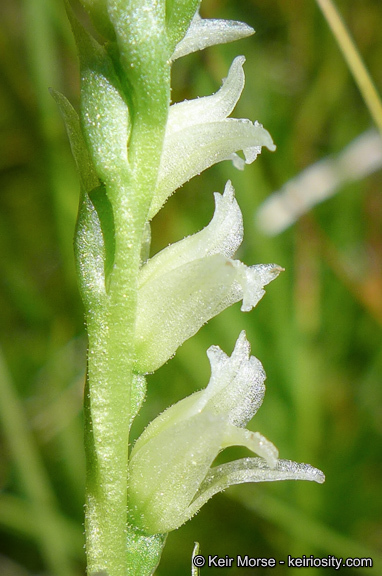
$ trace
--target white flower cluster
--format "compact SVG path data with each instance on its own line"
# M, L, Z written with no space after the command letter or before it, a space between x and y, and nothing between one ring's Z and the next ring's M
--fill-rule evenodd
M166 248L143 264L140 272L136 329L136 372L143 374L154 371L173 356L179 346L198 331L204 323L232 304L242 300L242 311L250 311L264 294L263 287L276 277L282 269L274 264L247 267L239 261L232 259L243 240L243 217L235 199L233 185L228 181L223 195L215 194L215 214L209 225L200 232ZM275 149L271 136L258 122L254 123L246 119L229 118L242 92L244 85L244 56L235 58L221 89L213 95L170 105L157 183L148 218L153 218L173 192L191 178L217 162L230 159L238 169L243 169L245 164L253 162L264 146ZM183 40L177 45L172 60L204 47L240 38L254 32L248 25L236 22L202 19L197 12ZM238 154L238 150L243 152L244 160Z
M131 454L129 469L129 511L131 523L147 534L164 533L176 528L196 513L211 496L231 485L246 482L300 479L324 482L324 475L312 466L278 459L278 451L265 437L244 428L263 402L265 373L260 362L250 354L250 346L243 331L230 358L214 345L207 352L211 365L211 378L207 388L188 397L169 408L151 423L135 444ZM203 230L168 247L143 264L140 271L136 328L136 372L142 375L155 370L172 357L179 346L199 330L202 325L229 305L241 300L243 312L251 310L264 295L264 286L276 277L282 269L275 264L248 266L233 258L243 239L243 222L232 184L228 181L223 195L215 194L215 213L210 223ZM157 185L149 216L153 217L177 187L216 162L229 159L240 169L255 159L262 146L274 149L271 137L260 124L240 119L228 118L237 102L244 86L243 57L238 57L234 61L220 90L214 95L170 106ZM233 40L250 34L253 30L241 23L215 20L203 20L197 13L182 41L176 46L172 60L210 45ZM260 457L248 458L210 468L220 450L233 445L245 446ZM238 150L243 150L245 161L236 154Z

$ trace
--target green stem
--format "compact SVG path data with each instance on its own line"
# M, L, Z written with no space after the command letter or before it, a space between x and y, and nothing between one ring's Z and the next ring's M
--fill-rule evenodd
M128 548L127 531L128 517L127 505L129 429L131 424L130 401L132 390L132 374L134 359L134 334L137 294L137 287L143 231L156 179L164 133L164 124L160 131L157 126L152 136L145 134L140 145L136 144L140 151L135 163L135 178L106 189L113 208L115 244L114 263L108 282L108 291L96 306L88 305L87 322L89 341L88 371L86 401L85 439L87 454L86 517L85 523L89 574L106 571L109 576L125 576L129 574L149 575L159 560L163 542L152 539L138 540L145 549L151 546L153 550L147 565L140 560L141 552L136 552L137 540L134 545L135 555L140 564L139 570L130 568L134 563ZM152 151L152 141L156 144L155 156Z
M118 377L113 370L113 355L110 343L110 333L106 313L88 321L89 344L88 375L85 409L85 439L87 462L85 530L87 547L88 569L90 574L106 568L110 576L125 575L124 557L126 553L125 529L127 518L126 504L127 500L126 488L127 466L128 426L126 422L129 416L129 375L125 375L124 379Z
M357 48L332 0L316 0L327 21L335 37L349 67L373 119L379 130L382 136L382 104L381 99L377 91Z
M154 0L114 0L108 3L107 17L115 30L115 41L108 44L106 51L95 44L73 19L73 27L82 57L82 119L85 136L101 186L99 202L105 209L108 201L112 211L103 219L101 211L84 196L78 231L78 267L86 312L89 342L87 388L85 402L85 437L87 464L85 531L89 575L100 573L110 576L147 576L152 574L159 560L165 536L147 537L137 534L129 527L127 506L129 429L132 421L131 402L138 395L133 387L137 381L133 376L135 356L135 328L138 280L143 235L157 179L170 100L170 73L169 52L165 23L165 3ZM112 115L118 112L121 123L126 121L125 102L129 109L129 127L126 159L123 141L114 145L114 133L119 127ZM105 232L107 222L112 236L112 241L107 244ZM105 272L97 259L101 250L104 254ZM86 190L92 200L92 185ZM106 190L107 202L101 195ZM116 85L121 99L116 96Z
M140 242L133 223L127 224L126 200L131 194L124 190L125 194L115 195L119 201L119 210L115 210L115 226L116 248L114 268L110 281L110 290L102 306L90 311L87 318L89 341L88 372L88 392L86 400L86 437L87 457L86 522L88 569L90 573L107 568L109 576L123 576L127 573L126 556L127 496L128 442L130 422L130 395L132 378L134 327L136 296L136 285L139 263Z

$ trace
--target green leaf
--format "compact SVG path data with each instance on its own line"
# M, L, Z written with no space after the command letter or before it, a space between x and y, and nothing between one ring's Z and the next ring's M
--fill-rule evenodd
M104 246L104 271L107 287L107 280L113 268L115 251L115 241L114 218L112 205L106 193L105 186L102 185L92 190L89 196L94 207L97 212L102 233Z
M84 302L86 310L91 310L95 306L99 306L106 297L105 276L105 264L106 260L105 245L101 223L97 212L87 193L83 191L82 198L80 204L75 236L75 252L79 286L82 298Z
M134 576L151 576L154 572L159 563L163 549L168 534L158 534L150 536L146 536L129 528L127 535L128 563L128 574L134 574Z
M196 12L200 6L201 0L167 0L166 5L166 10L167 30L171 49L171 53L174 51L175 47L182 39L186 33Z
M71 104L65 96L59 92L51 88L50 92L57 104L65 124L72 152L80 178L82 186L86 192L90 192L93 188L97 186L99 182L81 130L79 118L77 113Z
M79 0L89 14L95 27L100 33L104 37L111 41L115 40L115 33L109 17L107 4L107 0Z
M69 15L79 54L81 69L81 125L87 145L99 178L107 185L115 186L119 182L126 180L129 172L128 159L128 144L130 133L130 121L128 105L125 100L122 87L112 61L105 49L84 29L70 10Z

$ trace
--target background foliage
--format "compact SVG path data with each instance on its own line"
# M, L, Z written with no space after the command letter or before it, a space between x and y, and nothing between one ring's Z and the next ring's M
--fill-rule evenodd
M190 557L194 541L199 540L202 553L284 558L288 555L370 556L381 563L382 551L381 449L382 445L382 335L382 233L381 172L341 189L336 196L314 209L288 231L269 239L255 227L254 213L264 198L308 165L329 154L337 153L373 123L324 19L313 0L245 0L203 0L203 16L244 20L258 31L250 40L210 49L175 63L173 77L173 101L216 92L235 54L246 54L246 89L234 115L260 120L272 135L278 148L274 155L266 151L241 174L225 162L186 184L153 221L153 252L207 224L213 212L213 191L223 191L225 180L232 178L244 216L246 234L240 257L245 263L278 262L287 271L268 288L266 298L250 314L241 314L239 304L220 315L181 348L176 357L149 379L149 396L133 430L135 437L163 408L208 383L209 367L205 351L210 344L219 344L230 355L240 330L245 328L254 354L262 360L269 380L264 404L251 425L277 444L282 457L313 464L324 471L328 479L323 486L295 482L241 486L215 498L190 522L169 537L158 576L190 574ZM47 89L53 85L78 105L78 68L73 41L60 0L3 0L0 28L0 203L0 306L1 328L0 373L0 414L3 426L0 447L0 573L5 576L55 575L78 576L84 573L82 530L84 467L81 408L86 346L82 310L75 282L72 240L78 197L77 180L61 120ZM382 91L382 8L378 0L337 1L378 88ZM219 574L251 574L251 569L219 569ZM244 450L229 449L224 459L247 455Z

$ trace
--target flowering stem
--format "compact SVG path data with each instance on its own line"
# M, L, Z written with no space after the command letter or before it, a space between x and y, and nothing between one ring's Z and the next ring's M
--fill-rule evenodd
M86 516L85 523L88 570L89 574L105 571L108 576L145 575L151 573L150 563L156 565L157 561L151 559L144 566L134 567L128 553L127 513L128 457L129 430L131 423L131 398L133 391L134 332L137 296L137 280L140 263L142 236L157 175L169 103L169 68L163 64L159 87L155 93L158 113L152 123L152 106L140 107L139 114L133 117L129 156L129 170L121 173L105 185L107 199L102 197L102 203L110 202L112 216L113 254L106 254L104 259L112 258L112 265L105 279L103 290L94 290L88 276L83 281L86 294L84 298L89 343L87 383L85 403L85 440L87 460L86 501ZM77 248L78 268L80 272L84 264L80 257L86 253L92 219L90 215L84 214L77 227ZM134 541L135 551L139 546L139 538ZM99 210L100 221L103 216ZM105 250L111 250L105 244Z
M89 341L87 396L86 401L86 441L87 455L86 526L89 573L107 567L109 576L121 576L127 573L126 565L127 561L126 552L128 436L131 422L130 405L132 378L134 329L136 300L136 288L140 257L141 238L145 216L142 206L135 206L135 215L131 218L133 207L129 205L133 194L127 190L121 190L112 198L115 209L115 260L108 293L101 305L88 309L87 322Z
M214 96L170 106L170 69L172 59L207 46L248 36L253 29L236 22L204 20L196 12L201 0L91 0L82 0L99 32L108 40L100 45L68 10L79 52L81 68L81 112L78 116L63 96L53 93L64 117L80 177L82 192L76 234L76 261L89 338L87 381L85 399L85 440L87 463L85 524L88 576L152 576L158 563L167 533L190 518L212 495L235 483L298 478L323 482L323 473L308 466L277 459L277 449L260 434L242 429L261 404L265 374L258 360L250 355L250 346L242 332L230 359L216 346L209 350L212 374L210 383L205 392L183 400L152 422L128 456L130 426L144 398L146 374L155 370L168 360L183 342L197 332L204 323L231 304L242 300L242 311L250 311L264 295L264 287L283 270L274 264L249 266L232 259L243 238L243 223L232 185L228 182L223 196L215 195L216 211L207 228L171 246L142 264L142 247L146 248L148 223L176 188L214 163L230 158L239 169L254 161L263 146L275 149L269 133L258 123L229 117L244 87L243 58L235 59L225 83ZM232 445L243 445L260 456L209 469L220 450ZM235 153L243 150L245 161Z

